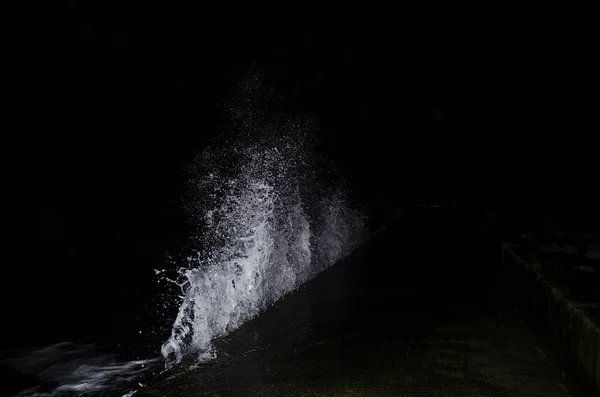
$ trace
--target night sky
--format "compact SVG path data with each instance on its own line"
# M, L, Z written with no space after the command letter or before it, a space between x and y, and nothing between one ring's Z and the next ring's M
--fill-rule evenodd
M465 152L464 142L444 126L450 119L465 117L448 96L450 90L462 86L465 74L456 63L461 51L457 42L446 50L444 43L449 37L428 37L428 32L404 30L396 33L406 39L394 40L395 25L375 30L350 22L339 26L328 21L283 19L277 22L210 16L211 24L198 17L200 10L149 8L94 2L64 2L60 8L50 8L37 27L28 84L34 94L26 100L35 111L34 127L46 130L34 146L31 156L37 165L35 174L43 232L47 236L73 233L108 233L156 224L154 215L169 206L182 184L180 170L223 123L222 103L231 95L233 82L253 69L261 71L289 105L318 116L331 155L352 181L354 188L368 196L414 194L420 182L427 173L431 179L453 167L451 148ZM414 35L430 41L431 47L409 38Z
M589 51L579 31L566 36L541 25L531 32L527 24L495 24L486 16L468 26L443 15L419 14L424 23L418 23L409 15L368 17L303 17L288 12L285 17L234 15L175 5L165 7L148 3L64 0L39 7L15 33L22 62L18 72L19 136L24 148L17 173L26 186L27 204L19 230L27 264L12 269L21 279L35 267L40 269L31 285L41 287L49 277L59 281L75 270L83 277L107 278L123 265L110 259L119 251L138 258L131 268L160 258L183 233L182 221L174 204L182 190L181 170L223 125L223 103L232 93L232 83L252 70L259 70L282 95L284 105L318 116L329 154L349 180L358 198L377 213L377 205L424 202L468 202L495 207L523 202L535 209L541 196L547 209L566 195L593 206L592 188L598 169L593 142L597 129L596 107L586 96ZM87 256L88 265L64 262L68 256ZM86 289L62 280L55 289L75 288L75 294Z

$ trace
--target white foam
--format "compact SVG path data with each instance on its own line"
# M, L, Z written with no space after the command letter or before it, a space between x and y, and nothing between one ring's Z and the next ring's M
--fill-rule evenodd
M194 352L203 361L215 356L211 341L232 331L282 297L350 253L365 237L364 217L350 206L342 190L329 180L326 185L320 179L319 161L302 123L293 120L281 121L281 117L267 118L261 112L261 122L240 123L251 130L240 132L224 144L211 146L196 159L190 179L191 193L188 199L188 210L201 230L196 238L200 247L181 268L182 301L170 336L161 349L168 367L181 361L187 352ZM248 111L236 111L236 117L248 116Z
M39 385L22 391L17 395L22 397L45 396L84 395L94 395L122 389L129 389L138 382L141 376L152 371L160 363L158 358L145 360L123 361L118 360L114 354L106 354L100 351L92 344L83 345L68 342L64 342L36 350L22 351L5 360L4 364L16 369L21 373L38 379Z

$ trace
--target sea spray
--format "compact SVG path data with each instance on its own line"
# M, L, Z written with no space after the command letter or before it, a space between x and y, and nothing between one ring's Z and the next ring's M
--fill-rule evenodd
M221 142L215 142L198 155L188 169L188 192L184 201L188 216L198 232L192 237L197 247L180 269L181 302L170 336L161 348L167 367L179 363L187 353L194 353L202 360L211 359L215 353L211 341L228 333L255 316L282 297L353 251L366 238L365 217L350 205L341 178L337 177L331 164L319 154L315 118L282 112L276 104L277 100L255 75L240 84L238 95L228 103L228 129Z

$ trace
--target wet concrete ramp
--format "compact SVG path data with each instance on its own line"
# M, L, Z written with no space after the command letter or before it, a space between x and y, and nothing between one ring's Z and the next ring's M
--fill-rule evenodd
M510 287L497 276L501 249L479 237L458 216L406 219L403 226L378 238L358 251L350 258L325 272L228 336L216 342L218 358L206 363L192 366L187 364L159 378L135 396L502 396L564 397L570 395L562 381L560 371L545 355L525 317L509 303Z

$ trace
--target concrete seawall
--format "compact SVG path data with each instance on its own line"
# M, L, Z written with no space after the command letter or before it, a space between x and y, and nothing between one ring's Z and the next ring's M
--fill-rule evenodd
M517 305L525 304L540 336L544 341L551 353L556 355L563 368L563 375L568 383L585 395L600 396L600 326L589 314L586 309L600 309L600 304L592 302L581 302L576 299L572 299L569 289L539 273L535 266L525 261L512 249L510 244L503 244L503 260L508 277L515 281Z

